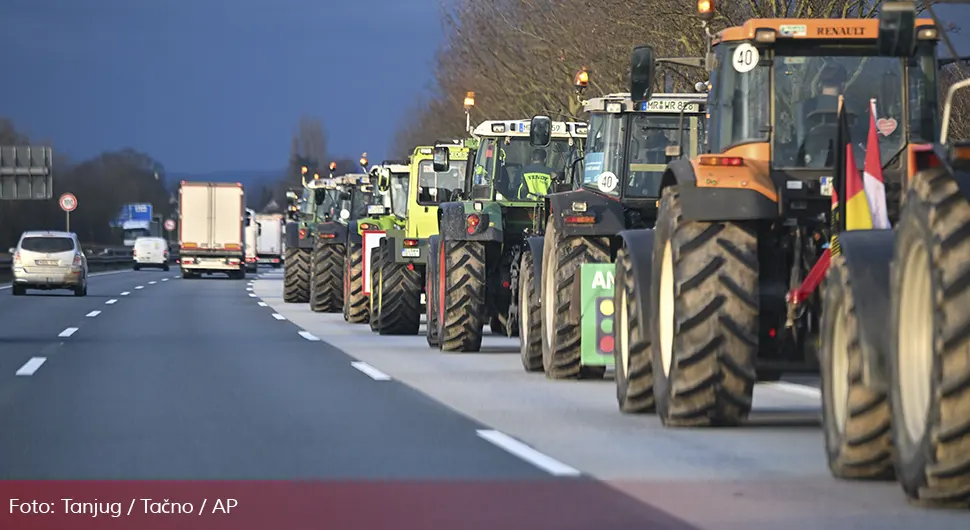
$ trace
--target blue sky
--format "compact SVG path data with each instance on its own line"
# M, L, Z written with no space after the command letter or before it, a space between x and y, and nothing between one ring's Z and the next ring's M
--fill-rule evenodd
M3 52L0 112L33 137L52 139L56 149L78 159L104 151L130 145L159 159L169 171L201 173L229 169L276 169L285 166L293 130L303 112L325 119L333 155L356 157L365 150L373 161L385 156L395 126L414 97L428 85L434 51L441 34L437 0L1 0L0 5L0 48Z

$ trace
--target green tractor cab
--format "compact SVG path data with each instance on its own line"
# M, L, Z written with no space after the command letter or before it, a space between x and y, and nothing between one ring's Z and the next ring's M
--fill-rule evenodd
M446 351L480 351L484 327L487 323L493 333L511 336L518 334L518 278L522 251L527 235L539 231L546 207L545 194L572 187L573 173L582 154L587 125L579 122L550 122L549 141L541 147L530 143L530 120L494 120L481 123L474 130L475 156L469 160L466 181L467 197L440 205L437 216L438 235L430 237L428 276L426 280L431 297L427 309L427 339L430 346ZM446 148L436 148L436 170L450 162Z
M522 296L521 303L530 316L530 327L520 330L521 358L526 371L544 371L550 379L601 378L608 366L614 365L617 352L611 328L614 324L613 301L614 262L627 244L628 230L653 227L657 217L661 179L669 162L691 158L703 149L707 94L655 94L648 102L634 103L628 94L619 93L586 100L583 108L591 116L582 173L571 190L548 195L544 234L528 238L528 255L523 257L523 268L527 263L532 269L522 274L520 292L532 291L533 296ZM623 410L641 412L652 408L652 390L636 387ZM532 128L541 132L549 118L535 117ZM617 375L617 385L627 385L626 372ZM534 134L533 143L542 144L546 139Z
M369 303L371 329L382 334L413 335L418 333L425 295L424 283L427 260L428 238L438 233L438 205L461 198L465 188L465 177L469 150L461 140L454 143L444 144L448 151L449 162L445 171L435 171L433 159L433 146L417 146L409 160L408 182L404 190L399 176L389 172L389 184L391 191L392 213L402 222L382 231L364 232L364 261L370 289ZM400 192L406 193L403 218L399 213Z
M333 179L321 179L318 172L307 172L307 166L303 166L304 173L302 193L298 196L294 193L288 193L290 219L285 226L284 279L284 301L288 303L307 303L310 299L310 283L311 255L314 243L318 239L315 235L318 224L340 215L341 193ZM310 179L305 178L308 173L314 176Z

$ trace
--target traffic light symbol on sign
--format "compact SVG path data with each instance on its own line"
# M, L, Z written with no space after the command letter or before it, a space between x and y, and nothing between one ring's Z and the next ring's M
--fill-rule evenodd
M613 335L614 321L614 306L612 297L598 297L596 300L596 330L597 328L596 340L597 352L602 355L612 355L614 348L614 339Z

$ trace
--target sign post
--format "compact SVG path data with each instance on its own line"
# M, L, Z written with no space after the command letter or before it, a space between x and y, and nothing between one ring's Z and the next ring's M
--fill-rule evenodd
M70 233L70 213L76 209L78 205L78 202L75 196L71 193L63 193L59 199L59 205L66 215L66 231Z
M174 219L166 219L164 223L164 228L169 234L168 239L170 243L172 239L172 233L176 227L176 223Z

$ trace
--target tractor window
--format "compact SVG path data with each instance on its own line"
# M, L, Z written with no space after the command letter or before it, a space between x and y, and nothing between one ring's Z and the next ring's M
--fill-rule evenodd
M390 179L390 195L392 212L399 217L405 217L407 208L409 185L409 174L405 173L392 173Z
M359 219L367 216L367 207L371 205L380 205L381 201L379 195L373 191L365 191L359 187L352 188L352 196L350 210L352 219Z
M744 73L737 71L732 61L735 49L742 43L726 43L716 46L714 66L715 71L712 75L712 88L709 99L709 105L711 116L708 140L711 152L721 152L735 145L757 142L767 142L770 128L769 113L769 68L758 66Z
M418 167L419 175L419 187L417 191L417 203L423 205L433 205L451 201L454 194L464 189L466 160L451 160L448 172L435 172L433 168L433 161L429 159L420 162Z
M520 200L537 200L549 192L553 180L565 175L573 158L573 150L569 143L570 138L554 137L547 147L533 147L527 137L506 137L500 141L500 171L504 170L505 178L508 185L508 197Z
M591 188L610 195L618 196L620 192L619 179L623 174L622 168L624 151L623 147L626 127L622 114L592 113L590 119L587 140L582 186Z
M904 142L907 117L903 115L904 76L902 70L903 61L898 58L853 55L853 49L841 44L798 48L799 56L776 56L774 61L775 103L775 132L773 143L772 164L777 167L822 169L833 166L836 154L834 145L838 131L837 108L839 94L844 95L851 142L854 147L857 164L864 160L870 121L870 99L876 99L881 159L884 165L901 150Z
M668 145L681 145L681 158L690 158L697 154L699 142L702 142L700 127L701 116L694 114L684 114L684 130L680 130L680 116L643 113L631 114L629 156L629 173L627 179L625 197L658 197L662 175L668 163L665 150Z
M340 192L336 189L321 189L316 191L317 198L322 200L316 207L315 213L318 219L332 219L338 216L340 209Z
M908 71L909 75L909 126L912 139L933 142L938 140L941 126L940 119L942 110L939 99L939 83L937 65L935 58L935 47L933 43L923 42L918 45L916 57L909 61Z

